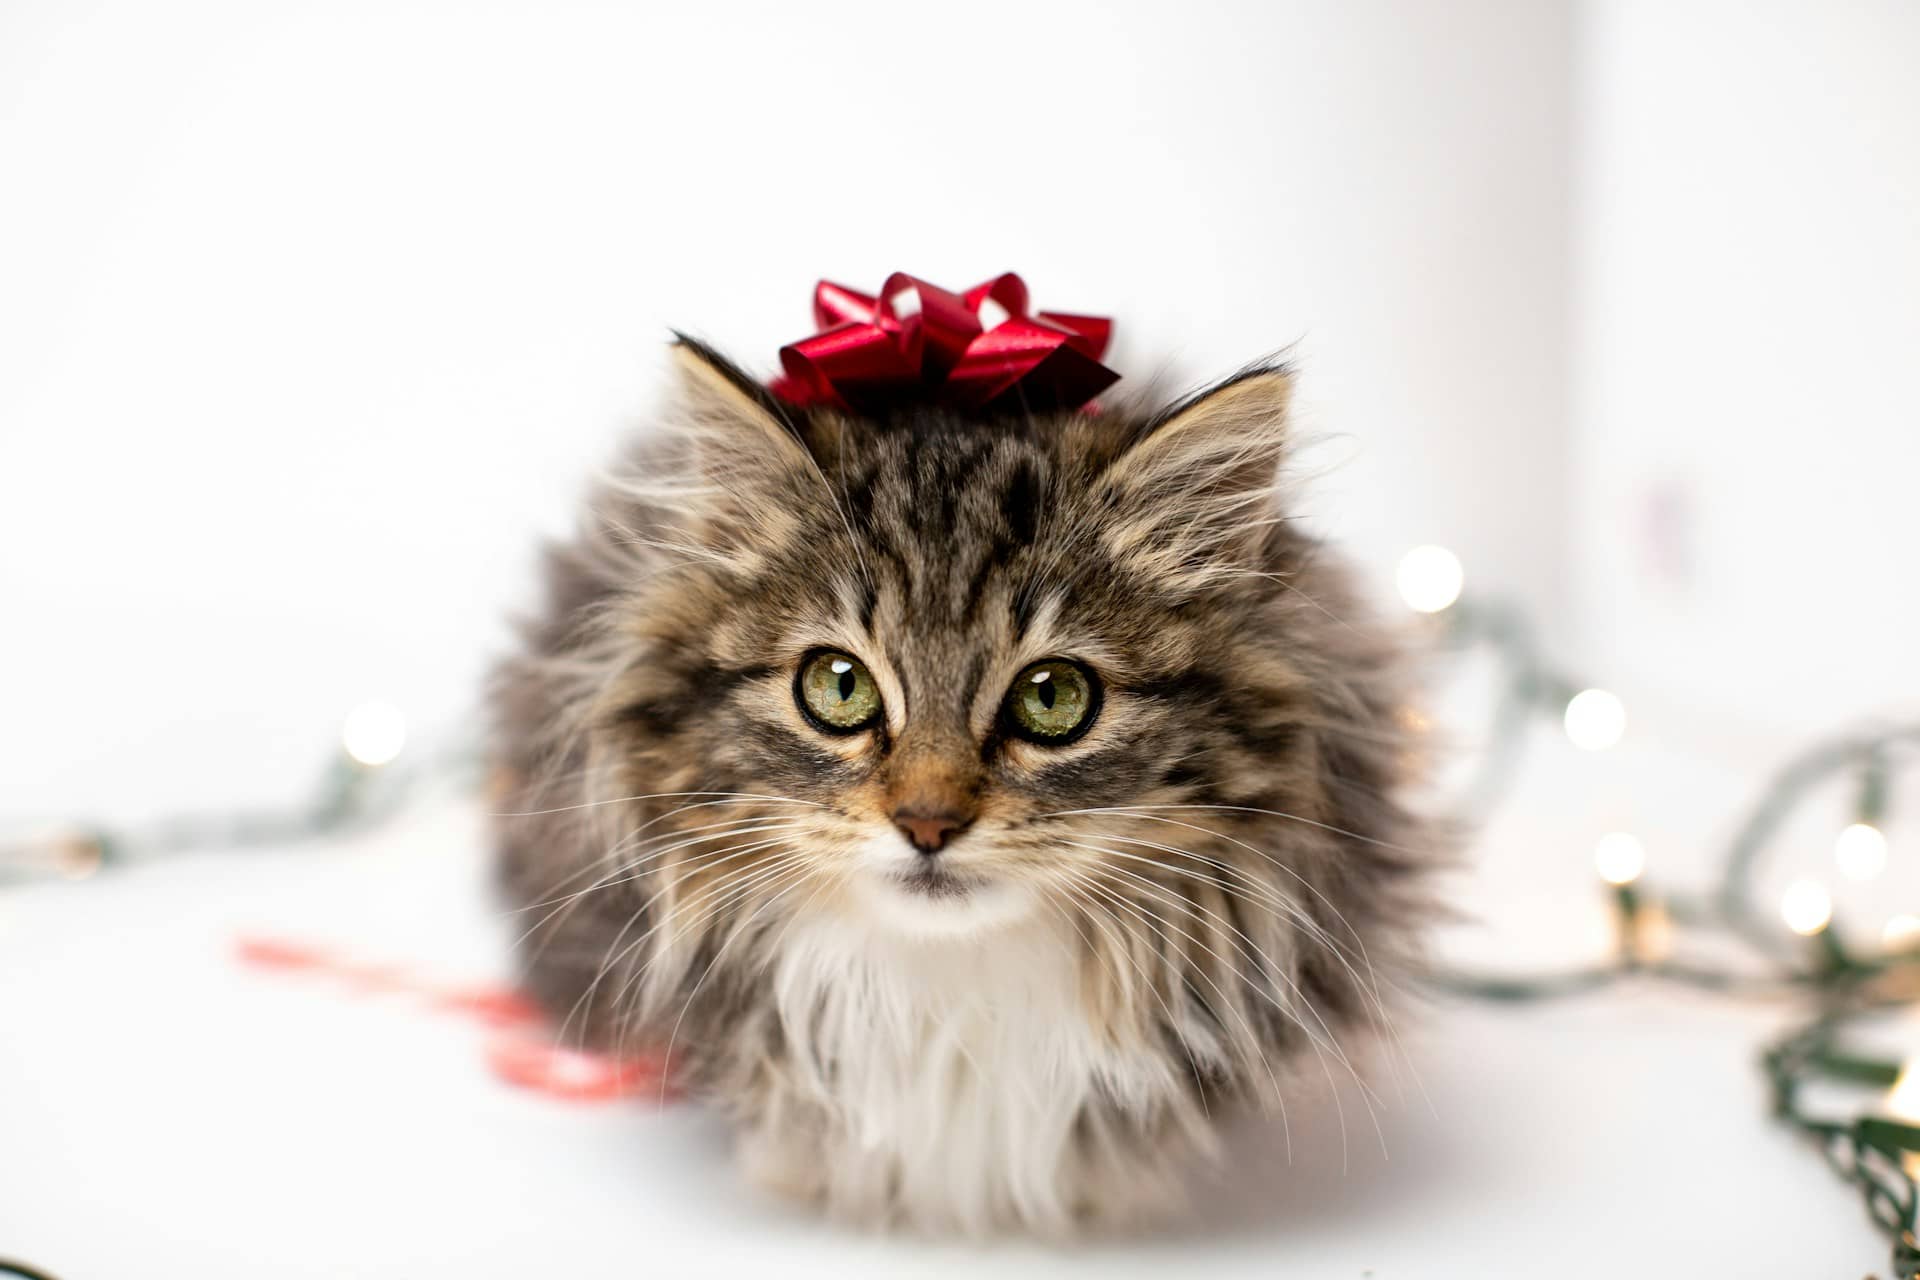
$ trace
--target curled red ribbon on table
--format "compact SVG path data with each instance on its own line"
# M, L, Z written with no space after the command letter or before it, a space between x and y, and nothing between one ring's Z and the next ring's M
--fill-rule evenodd
M514 988L491 984L444 985L395 965L360 960L308 943L267 936L246 936L236 940L236 958L250 968L295 974L307 973L336 979L354 994L420 998L431 1010L467 1016L489 1027L493 1033L486 1048L487 1061L496 1076L509 1084L569 1101L608 1102L630 1097L649 1097L665 1102L682 1096L663 1055L643 1053L614 1057L566 1047L558 1042L538 1006Z
M769 387L777 396L800 407L819 405L868 410L904 403L932 401L980 411L1070 409L1081 407L1120 377L1100 363L1111 334L1111 319L1057 312L1030 312L1027 287L1017 274L1007 273L957 294L903 273L894 273L873 297L823 279L816 287L813 312L820 332L781 349L783 372Z

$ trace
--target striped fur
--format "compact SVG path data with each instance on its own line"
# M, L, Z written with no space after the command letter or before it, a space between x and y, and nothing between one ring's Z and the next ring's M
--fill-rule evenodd
M1286 447L1287 372L1255 368L1170 411L979 420L924 407L882 421L782 408L710 351L682 341L675 401L594 491L579 536L550 555L547 604L495 684L502 882L525 915L524 971L569 1034L604 1047L668 1047L681 1078L731 1114L755 1177L854 1220L940 1231L1064 1231L1089 1221L1137 1222L1177 1204L1179 1176L1238 1114L1279 1104L1303 1070L1344 1069L1346 1043L1384 1018L1385 983L1409 954L1431 842L1394 799L1405 770L1394 647L1357 605L1339 566L1284 518L1274 481ZM1067 656L1097 671L1106 696L1091 730L1071 744L1044 747L1003 734L996 712L1010 680L1032 660ZM832 737L810 726L792 696L796 664L820 646L851 652L872 670L886 709L874 730ZM902 881L920 859L889 820L900 789L925 784L963 796L975 820L939 857L948 874L937 894Z

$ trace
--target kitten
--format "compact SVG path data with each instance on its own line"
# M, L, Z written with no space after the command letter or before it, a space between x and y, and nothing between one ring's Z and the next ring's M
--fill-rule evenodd
M593 494L582 533L550 556L547 607L496 681L497 755L507 790L498 827L505 886L532 924L521 950L528 983L570 1034L605 1048L667 1049L677 1080L730 1114L751 1176L849 1219L942 1232L1063 1231L1088 1221L1133 1224L1177 1205L1183 1171L1216 1149L1222 1127L1260 1106L1383 1014L1381 970L1406 956L1419 920L1424 835L1395 798L1404 768L1394 650L1357 607L1347 575L1282 514L1274 485L1287 443L1288 372L1256 367L1169 409L982 418L924 405L873 417L788 406L700 344L680 341L674 403Z

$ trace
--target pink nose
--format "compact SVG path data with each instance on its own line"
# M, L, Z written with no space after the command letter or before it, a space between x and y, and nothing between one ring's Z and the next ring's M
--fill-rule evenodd
M918 813L901 810L892 815L896 824L911 843L923 854L931 854L939 851L951 837L966 824L960 815L949 813Z

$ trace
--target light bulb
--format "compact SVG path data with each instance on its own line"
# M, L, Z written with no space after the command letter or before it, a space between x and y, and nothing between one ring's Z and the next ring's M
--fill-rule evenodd
M1643 962L1657 962L1665 959L1672 955L1675 928L1671 916L1665 907L1657 901L1638 905L1636 910L1632 946L1635 955Z
M401 712L389 703L373 699L354 707L345 718L342 730L342 745L349 756L359 764L369 767L380 767L392 762L401 752L406 742L406 724Z
M1784 892L1781 903L1781 916L1790 930L1803 936L1813 936L1827 927L1832 917L1832 901L1827 889L1817 881L1799 880L1790 884Z
M1617 696L1603 689L1591 688L1577 693L1567 704L1564 715L1565 732L1575 745L1587 750L1601 750L1615 745L1623 736L1626 724L1626 710Z
M7 864L16 860L24 869L55 874L72 879L85 879L99 871L105 859L106 847L99 833L75 826L57 825L28 833L18 841L0 841L0 874L4 873Z
M1450 607L1460 596L1464 582L1464 571L1460 559L1451 551L1438 545L1423 545L1410 550L1401 560L1397 570L1396 583L1402 598L1411 609L1423 613L1438 613Z
M1835 857L1840 869L1848 878L1858 881L1866 881L1875 878L1884 869L1887 859L1887 839L1876 826L1862 822L1852 824L1842 830L1835 843Z
M1594 861L1597 872L1604 881L1616 887L1628 885L1638 879L1645 869L1646 855L1641 842L1629 832L1613 832L1602 836L1595 846Z
M1890 951L1908 951L1920 946L1920 916L1904 913L1891 916L1883 927L1881 937L1883 946Z
M1894 1117L1910 1123L1920 1121L1920 1062L1909 1060L1903 1064L1899 1074L1886 1099L1885 1110Z
M1903 1065L1883 1104L1885 1112L1896 1119L1911 1124L1920 1123L1920 1063L1909 1059ZM1900 1159L1901 1167L1909 1177L1920 1177L1920 1153L1906 1152Z

